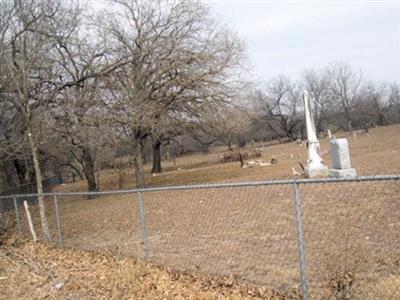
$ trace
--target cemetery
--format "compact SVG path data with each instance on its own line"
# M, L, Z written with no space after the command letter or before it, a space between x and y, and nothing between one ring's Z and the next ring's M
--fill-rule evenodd
M347 2L285 1L125 0L90 1L43 0L0 0L0 299L295 299L299 300L400 299L400 103L398 23L398 3Z
M297 255L293 223L294 217L291 186L262 187L254 188L195 190L145 193L146 219L148 226L150 262L173 269L159 270L154 269L155 275L159 272L167 290L178 295L173 278L179 278L180 284L211 285L207 290L227 293L231 296L268 298L300 297L297 285ZM341 262L345 256L368 258L372 249L363 248L361 252L350 247L349 253L343 253L343 241L340 233L348 230L344 217L351 215L353 222L359 222L374 212L380 212L369 218L365 231L356 230L350 235L351 245L359 245L367 238L374 240L383 233L384 223L382 218L394 220L398 219L396 198L398 186L385 183L373 184L367 182L358 185L354 183L339 183L326 186L310 186L301 188L305 216L306 250L311 252L308 257L309 276L317 276L323 260ZM121 268L121 264L115 265L113 257L139 257L143 261L143 254L136 195L130 194L120 195L116 194L88 200L85 196L59 197L61 214L64 245L68 250L63 254L42 246L27 245L22 251L39 248L37 255L51 255L61 266L77 255L79 249L94 250L93 254L84 254L83 262L97 264L98 259L107 260L110 268ZM306 165L308 152L307 146L296 143L271 145L261 152L261 160L270 161L273 157L278 163L241 169L238 161L224 163L219 161L218 152L178 158L174 166L167 167L164 175L148 178L158 185L175 185L174 180L188 184L255 181L268 172L273 178L296 179L306 177L298 164L299 160ZM398 126L372 129L369 135L354 137L348 133L333 133L337 137L319 139L321 158L329 169L328 178L339 176L333 172L355 168L360 176L385 172L395 173L400 164L396 157L389 157L400 145L397 135ZM393 294L398 283L396 277L386 277L382 274L379 283L382 287L365 290L367 294L384 297ZM345 137L350 143L351 164L339 155L335 163L335 147L342 148L333 144ZM84 181L57 187L55 192L85 191ZM110 171L103 175L103 185L113 185L118 177ZM320 252L336 249L329 259L312 252L316 241ZM388 260L386 267L390 268L395 258L393 250L389 248L383 252ZM34 223L40 237L40 222L36 208L31 206ZM276 242L261 239L265 232L281 237ZM48 215L53 215L52 202L50 198L46 199ZM150 268L146 266L131 266L128 261L123 260L123 268ZM323 265L323 270L330 270L332 277L336 272L334 266ZM195 275L173 275L182 273L178 270L190 270ZM357 199L363 202L376 199L367 206L361 206ZM54 220L50 219L52 234L55 239ZM290 171L292 167L303 173L296 176ZM270 267L259 266L258 256ZM386 230L385 236L393 238L394 232ZM54 291L55 281L45 284ZM260 290L260 285L274 287L270 289ZM202 290L192 291L192 287L188 290L202 296ZM70 271L79 272L78 264ZM59 268L57 277L65 272ZM345 177L355 175L351 170ZM96 275L100 266L92 270ZM228 277L232 269L235 277ZM263 217L268 210L268 221ZM319 202L318 212L313 208ZM108 253L110 257L95 253ZM279 255L270 253L273 248ZM229 244L231 248L224 247L223 243ZM327 290L333 291L328 282ZM109 295L118 295L116 290ZM56 293L67 293L62 289ZM344 145L345 153L349 145ZM208 278L209 274L216 277Z

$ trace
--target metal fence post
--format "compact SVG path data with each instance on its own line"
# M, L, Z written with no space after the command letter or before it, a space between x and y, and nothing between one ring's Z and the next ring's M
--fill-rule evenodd
M302 222L302 211L301 198L300 191L298 182L293 184L295 199L296 221L297 237L298 243L299 259L300 277L301 291L303 300L308 300L308 285L306 272L305 259L305 249L304 236Z
M64 245L62 237L61 224L59 212L58 199L58 198L56 194L54 194L53 197L54 204L56 217L57 235L60 247L63 247Z
M13 199L14 206L15 210L17 226L17 231L18 235L21 235L21 230L19 214L18 205L16 196L14 196Z
M142 192L138 192L139 199L140 217L141 221L143 238L144 248L144 255L146 262L148 259L148 241L147 230L145 220L145 212L144 201Z

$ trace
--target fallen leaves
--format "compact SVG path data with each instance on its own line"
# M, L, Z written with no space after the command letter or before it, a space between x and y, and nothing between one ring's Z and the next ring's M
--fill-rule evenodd
M44 244L25 241L17 247L8 245L0 248L0 285L2 292L1 299L127 299L288 299L295 298L295 295L283 295L265 288L238 284L234 276L220 277L207 276L178 271L170 268L162 268L136 261L129 258L118 259L111 255L87 251L67 250L60 250Z

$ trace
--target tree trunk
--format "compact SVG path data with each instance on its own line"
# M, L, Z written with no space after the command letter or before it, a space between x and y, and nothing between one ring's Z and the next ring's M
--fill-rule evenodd
M387 123L384 112L382 110L380 107L379 103L378 102L376 103L377 109L378 121L378 125L381 126L383 126L387 124Z
M20 185L25 184L29 182L27 179L28 176L27 175L29 172L24 161L18 159L14 159L13 162L18 178L19 182L17 183Z
M378 118L378 125L380 126L384 126L387 124L386 117L385 119L384 113L380 112L379 111Z
M301 129L301 140L303 140L307 139L306 132L305 133L306 129L305 126L302 126Z
M39 194L38 198L39 210L44 238L48 242L51 238L49 228L45 211L44 198L41 194L43 194L42 177L39 162L38 154L38 150L33 135L32 137L31 129L28 132L28 138L31 150L32 157L34 166L36 180L37 194Z
M122 169L120 167L118 170L118 189L121 190L123 186L123 176L124 174Z
M242 155L240 151L240 149L238 155L239 155L240 167L243 168L244 166L244 160Z
M97 188L99 191L100 187L100 180L101 172L101 168L99 165L97 168L96 177L96 182Z
M161 142L157 140L158 141L153 142L152 147L153 152L152 169L152 174L159 174L162 172L161 159Z
M347 120L347 125L348 131L352 131L353 129L352 124L350 120Z
M347 127L348 131L352 131L353 129L350 115L350 111L348 107L346 105L344 108L346 121L347 123Z
M287 130L286 132L286 136L288 140L289 141L293 141L295 140L293 131L291 130Z
M136 186L136 187L140 188L145 186L144 174L143 169L143 152L142 154L143 146L141 138L137 139L136 140L134 144L134 156L133 163L135 172Z
M96 182L95 172L93 156L92 155L89 147L83 145L82 150L82 157L83 161L85 178L86 178L88 186L88 190L89 192L93 192L98 190Z

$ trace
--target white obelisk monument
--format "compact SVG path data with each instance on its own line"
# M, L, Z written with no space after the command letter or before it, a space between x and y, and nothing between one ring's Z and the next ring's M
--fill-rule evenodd
M319 154L320 146L319 142L317 138L315 126L314 119L313 115L311 111L311 105L308 92L307 90L304 90L304 98L303 96L304 103L304 107L306 128L308 141L308 157L307 164L305 168L305 174L308 178L328 176L328 167L323 164L323 160Z

